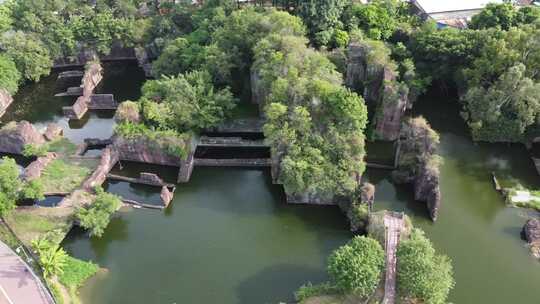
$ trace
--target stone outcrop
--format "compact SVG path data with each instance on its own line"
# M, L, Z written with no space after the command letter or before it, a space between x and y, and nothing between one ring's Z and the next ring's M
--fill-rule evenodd
M540 259L540 220L536 218L527 220L523 228L523 233L526 240L530 247L531 253L536 258Z
M183 183L188 182L191 176L194 164L194 155L193 151L188 152L186 159L182 159L179 155L174 155L162 148L159 144L152 140L141 136L137 138L127 139L120 136L115 136L113 140L113 147L118 153L120 161L121 160L171 166L179 167L178 183Z
M360 199L361 203L369 204L367 205L371 208L374 202L375 196L375 187L373 184L369 183L364 183L361 188Z
M398 81L398 73L395 68L395 63L384 53L383 46L376 42L362 41L354 41L349 44L345 82L348 87L362 94L367 104L375 113L373 120L374 134L378 139L394 141L398 138L402 119L409 103L407 86Z
M114 166L118 161L119 159L117 151L110 147L108 147L103 150L101 157L100 163L96 169L92 174L83 184L83 188L87 191L92 191L95 187L100 186L106 181L107 175Z
M0 152L16 154L22 154L24 149L25 145L31 144L37 146L39 146L45 143L45 140L42 134L30 123L26 121L21 121L17 123L15 122L10 122L0 129Z
M43 135L44 135L44 138L48 141L52 141L57 139L63 136L63 130L61 126L55 123L49 123L47 127Z
M163 180L157 175L153 173L141 172L139 178L140 182L144 184L157 186L161 186L165 184Z
M252 68L250 73L251 93L252 103L254 104L258 104L261 108L264 107L265 101L269 93L267 88L264 84L263 86L263 81L257 69L256 68Z
M88 63L85 69L84 75L81 82L82 94L77 99L75 103L72 107L63 107L63 112L65 116L71 119L80 119L88 110L91 103L93 92L102 79L103 78L102 71L103 70L99 62L93 61Z
M40 177L43 171L57 156L55 153L47 153L47 155L42 157L40 157L25 168L22 176L26 181L30 181L36 179Z
M88 108L92 110L112 110L117 109L118 105L118 104L114 98L114 94L92 94L88 102Z
M2 117L7 109L11 104L13 102L13 98L9 92L7 90L0 88L0 117Z
M169 189L165 186L163 186L160 195L160 197L162 201L166 208L169 205L173 198L173 192L169 191Z
M404 123L400 135L401 146L399 154L398 167L392 174L393 180L397 183L401 183L412 184L414 188L414 194L415 200L426 202L428 208L430 212L430 216L433 221L437 220L438 211L441 201L441 197L439 183L439 174L440 157L435 153L438 147L439 141L438 135L431 128L424 118L420 117L410 119Z
M337 205L337 204L333 199L324 197L321 195L314 193L304 193L302 194L286 194L286 199L287 203L292 204L300 204L321 205Z

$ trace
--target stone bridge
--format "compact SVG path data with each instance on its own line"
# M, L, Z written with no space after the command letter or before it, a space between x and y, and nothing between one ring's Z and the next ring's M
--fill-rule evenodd
M397 258L396 253L400 238L401 233L403 229L403 214L399 214L391 212L387 212L384 217L385 235L386 266L385 279L385 290L382 304L394 304L396 296L396 266Z

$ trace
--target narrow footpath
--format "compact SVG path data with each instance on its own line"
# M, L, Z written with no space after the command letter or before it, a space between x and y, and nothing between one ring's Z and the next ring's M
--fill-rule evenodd
M385 243L386 255L386 264L385 289L384 298L382 304L394 304L396 296L396 252L400 237L400 233L403 226L403 219L397 215L391 214L386 214L384 218L384 224L386 232L386 239Z
M0 242L0 304L53 304L55 303L51 296L41 282L24 261L4 243Z

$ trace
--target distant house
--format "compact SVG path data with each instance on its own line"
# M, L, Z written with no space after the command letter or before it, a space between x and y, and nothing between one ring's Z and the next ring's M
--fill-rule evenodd
M411 3L416 11L422 18L434 20L441 28L445 27L466 28L472 17L477 14L489 3L503 3L503 0L452 0L448 1L434 0L410 0ZM517 5L530 5L535 1L529 0L519 0L514 2Z

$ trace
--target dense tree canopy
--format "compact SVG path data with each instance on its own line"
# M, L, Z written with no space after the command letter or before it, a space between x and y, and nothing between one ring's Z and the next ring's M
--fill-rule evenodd
M149 81L143 86L142 108L143 116L148 124L164 130L171 129L181 132L198 131L212 127L223 121L230 114L230 110L235 106L235 101L228 89L217 90L213 87L209 73L205 71L194 71L184 75L180 74L175 77L169 77L165 76L161 79Z
M397 285L401 296L411 299L417 299L422 303L445 304L449 292L454 286L453 272L451 262L447 256L437 255L430 241L424 235L423 231L415 229L408 240L402 240L398 246L397 255Z
M527 6L518 8L508 1L504 3L488 3L486 7L478 14L473 17L469 25L470 29L483 29L497 27L507 30L511 27L523 24L529 24L540 20L540 8L533 6Z
M342 28L342 24L340 18L344 9L348 2L347 0L329 0L325 1L309 0L300 0L297 7L296 12L303 20L309 31L310 38L318 45L327 45L331 40L334 34L334 30Z
M367 110L362 98L341 85L341 77L327 58L321 54L307 47L304 38L296 36L283 36L271 35L257 44L255 68L262 77L263 91L268 93L264 101L267 105L265 110L268 120L265 126L265 135L272 148L273 154L281 160L280 179L283 183L287 193L293 195L316 195L325 199L330 199L335 195L347 195L354 191L358 185L356 178L364 172L364 131L367 121Z
M339 290L345 293L353 293L362 297L367 297L372 295L380 281L384 269L385 261L385 254L383 249L379 243L374 239L363 236L356 236L347 244L335 250L329 258L328 265L328 271L331 278Z

